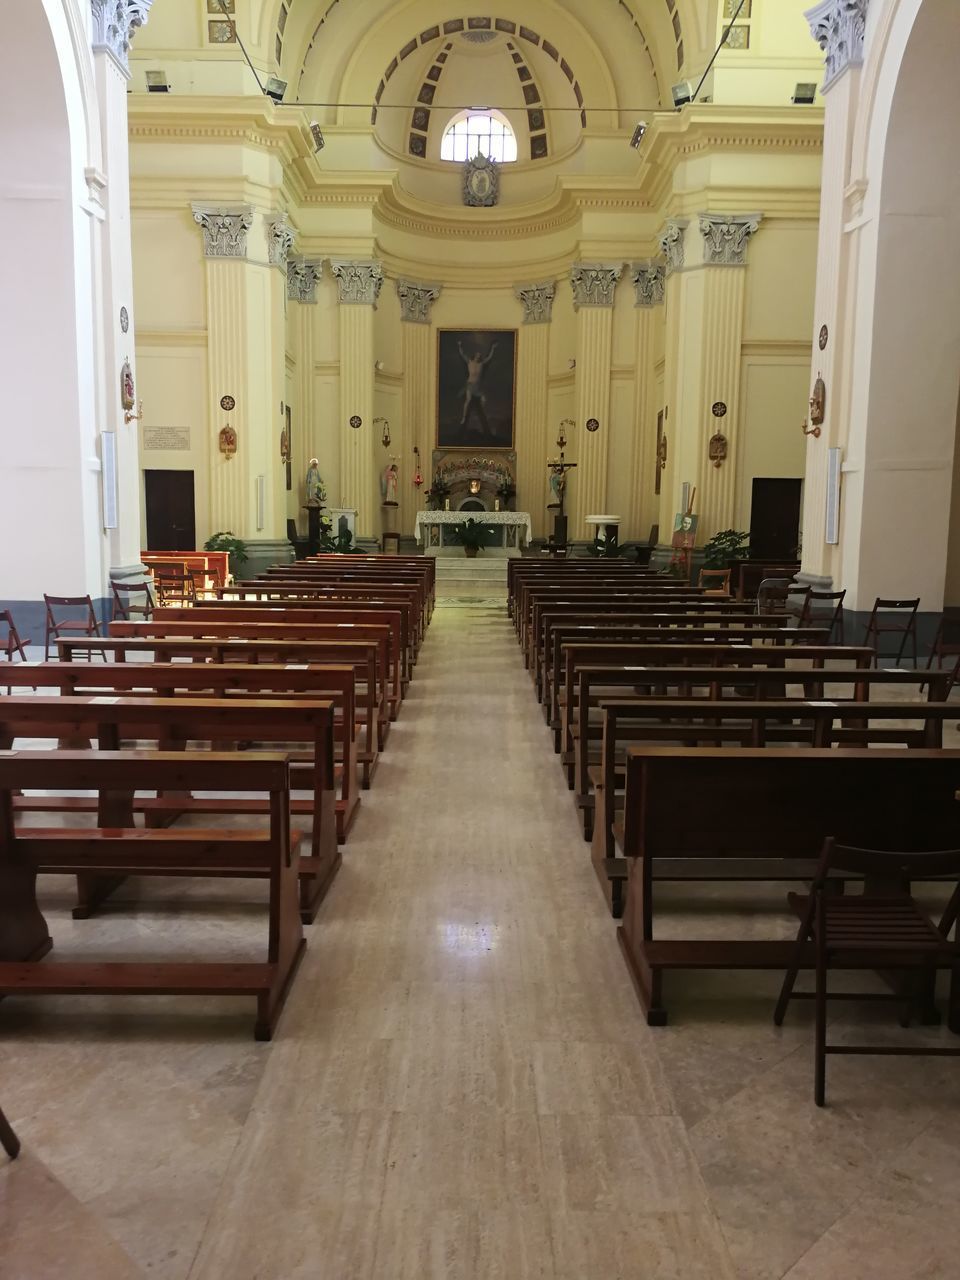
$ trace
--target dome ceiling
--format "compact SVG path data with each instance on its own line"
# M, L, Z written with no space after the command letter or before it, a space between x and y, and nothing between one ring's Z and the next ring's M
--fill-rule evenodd
M554 113L570 114L572 122L557 126L567 145L575 128L626 127L632 112L669 104L671 85L682 75L693 75L696 62L702 59L710 0L614 0L586 5L582 0L529 0L489 9L449 5L440 21L435 0L264 0L259 43L277 60L296 100L339 105L328 109L327 121L357 124L370 122L371 107L400 109L392 84L405 63L413 59L419 78L403 76L396 83L411 95L402 128L388 130L396 150L415 155L431 145L437 105L453 108L477 105L455 92L450 57L493 47L498 51L495 89L506 93L507 71L527 89L520 96L520 109L544 110L547 128L537 130L525 124L521 136L547 135L536 144L540 155L566 148L553 138ZM416 106L431 112L426 130L413 125ZM419 133L429 141L414 142L410 135ZM518 77L522 65L530 79Z

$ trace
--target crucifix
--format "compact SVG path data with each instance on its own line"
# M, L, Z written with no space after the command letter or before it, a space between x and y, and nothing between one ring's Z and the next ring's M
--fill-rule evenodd
M566 461L564 451L567 444L565 427L574 425L573 420L568 418L561 421L556 443L560 454L556 459L547 459L547 465L550 472L550 486L556 501L550 505L557 508L554 520L553 544L557 547L566 547L567 539L567 520L564 509L566 482L566 473L576 467L576 463Z

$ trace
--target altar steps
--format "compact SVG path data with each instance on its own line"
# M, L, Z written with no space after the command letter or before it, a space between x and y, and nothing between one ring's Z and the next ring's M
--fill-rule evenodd
M472 600L507 600L507 570L508 560L502 556L485 558L482 553L472 560L461 553L458 557L442 556L436 558L436 593L438 601L459 599Z

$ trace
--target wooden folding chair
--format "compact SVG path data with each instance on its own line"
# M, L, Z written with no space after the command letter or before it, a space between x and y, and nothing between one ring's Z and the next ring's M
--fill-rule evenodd
M101 634L92 601L91 596L65 597L53 596L43 593L46 611L45 642L45 659L50 660L50 645L51 637L55 642L64 633L100 638ZM57 620L54 610L62 608L80 609L84 616ZM106 655L101 650L101 654L105 660Z
M948 606L943 610L934 641L927 662L928 669L932 666L935 658L941 670L945 656L955 660L960 657L960 607Z
M8 1120L0 1108L0 1144L11 1160L16 1159L20 1152L21 1144Z
M125 621L145 621L151 619L155 604L152 587L149 581L132 582L111 579L110 583L113 597L113 619Z
M843 603L847 589L836 592L819 592L808 588L798 622L798 627L817 626L821 624L828 624L828 643L844 644ZM827 607L818 608L819 604Z
M194 578L180 566L169 567L157 565L154 568L159 603L163 606L192 606L196 601L196 592Z
M960 1048L893 1045L843 1045L826 1043L827 1000L904 1000L903 993L847 993L827 991L827 975L831 962L839 962L847 969L911 971L915 978L913 998L905 1002L899 1024L908 1027L911 1004L920 999L928 1005L937 968L951 967L951 982L948 1027L960 1035L960 945L948 936L960 910L960 850L920 853L887 852L840 846L831 838L825 842L809 895L788 893L788 902L801 920L793 963L786 973L774 1014L775 1025L781 1025L791 998L814 999L816 1008L815 1053L815 1102L824 1106L826 1056L832 1054L919 1056L960 1056ZM948 877L959 881L938 928L913 898L908 887L915 878ZM812 941L815 952L816 982L814 992L796 992L794 988L805 949ZM830 874L841 872L864 876L865 890L861 895L831 893L826 885Z
M918 666L917 647L917 616L920 599L886 599L877 597L867 625L864 643L875 647L876 651L875 666L879 660L879 639L883 633L900 634L902 638L896 657L898 666L903 656L909 636L912 641L912 647L914 667ZM899 611L902 619L897 621L882 620L879 613L880 609L888 612Z

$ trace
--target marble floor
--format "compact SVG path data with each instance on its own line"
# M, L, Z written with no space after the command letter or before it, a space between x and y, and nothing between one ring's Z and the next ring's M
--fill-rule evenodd
M240 1001L154 999L6 1000L0 1008L0 1101L25 1144L20 1161L0 1164L0 1276L5 1280L481 1280L952 1280L960 1275L960 1068L947 1059L841 1059L830 1062L828 1110L812 1106L811 1024L800 1011L778 1032L770 1022L775 975L694 975L671 984L672 1026L648 1030L640 1014L548 734L502 607L438 607L407 700L345 851L344 867L309 935L309 949L274 1043L253 1043L251 1009ZM69 882L48 881L43 900L61 955L249 956L263 945L262 893L255 883L133 885L96 921L72 922ZM730 902L757 930L789 929L779 891ZM697 904L697 919L722 932L725 916L716 893ZM863 1035L863 1011L839 1012L832 1035ZM873 1034L896 1034L878 1009Z

